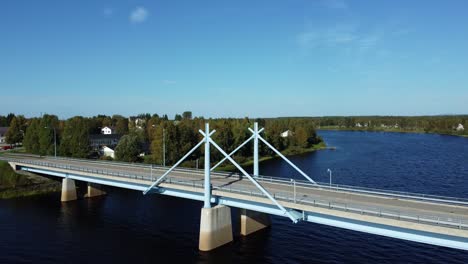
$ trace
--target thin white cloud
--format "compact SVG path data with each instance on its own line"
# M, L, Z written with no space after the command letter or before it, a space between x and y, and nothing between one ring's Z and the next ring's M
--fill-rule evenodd
M376 46L380 39L381 38L377 35L368 35L359 39L357 43L361 50L367 50Z
M166 85L176 84L176 81L172 80L163 80L162 83Z
M131 23L141 23L145 21L146 21L149 16L149 13L147 9L143 7L137 7L130 13L130 17L129 18Z
M103 11L104 16L107 17L111 17L113 14L113 9L111 8L105 8Z
M311 29L300 33L296 36L297 42L300 47L308 49L319 46L331 47L333 46L349 44L355 42L359 37L356 32L356 28L352 25L340 25L328 28L316 29Z
M297 42L301 48L308 49L315 47L318 43L319 35L316 33L312 31L306 31L298 34L296 38L297 40Z
M343 0L322 0L322 4L326 7L332 9L347 9L348 7L347 3Z
M296 41L299 47L305 51L309 51L317 47L332 48L344 47L351 48L356 48L363 52L376 46L381 39L381 34L360 32L357 27L351 24L344 24L342 25L337 25L332 27L316 29L310 29L296 35Z
M408 35L414 32L412 31L414 30L412 30L408 28L402 28L394 30L391 34L395 36L403 36Z

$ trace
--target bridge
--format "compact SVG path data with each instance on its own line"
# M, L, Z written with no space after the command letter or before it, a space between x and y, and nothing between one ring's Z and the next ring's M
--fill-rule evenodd
M170 168L150 165L65 158L59 157L43 157L20 155L0 157L0 159L7 160L13 169L62 178L62 202L77 200L75 181L88 182L86 197L92 197L105 194L101 189L102 185L141 191L145 195L158 194L203 201L204 205L201 211L199 249L203 251L212 250L233 240L230 207L240 208L240 234L246 236L270 225L269 214L288 218L295 223L303 221L423 243L459 249L468 250L468 199L382 190L349 186L322 184L316 182L275 149L260 135L262 131L255 122L251 137L229 154L222 150L211 137L215 131L210 131L207 123L204 131L200 131L204 138L196 146ZM289 174L282 177L269 177L259 175L258 159L258 142L263 142L301 174L305 180L290 179ZM253 174L249 174L231 158L233 154L250 141L254 141L254 165ZM194 151L204 144L205 166L202 170L177 167ZM214 172L213 169L227 159L241 172ZM226 157L212 168L210 162L210 151L211 145Z

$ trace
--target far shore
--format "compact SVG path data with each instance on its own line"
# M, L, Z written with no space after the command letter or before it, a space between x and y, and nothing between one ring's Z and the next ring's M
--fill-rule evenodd
M464 137L468 137L468 134L447 133L437 132L429 132L422 130L404 130L392 128L391 129L371 128L343 128L332 126L325 126L321 127L318 127L317 130L320 131L320 130L327 131L347 131L368 132L384 132L399 133L403 133L424 134L431 134L442 135L453 136Z
M310 153L321 150L331 149L335 149L335 147L330 147L325 144L325 142L321 142L321 143L315 145L309 148L303 149L301 149L287 150L282 153L284 156L288 157L305 154ZM226 164L230 162L229 161L225 161L226 165L217 167L214 171L232 171L237 170L235 166L231 164ZM259 158L259 163L269 160L280 158L277 154L272 156L267 156ZM239 164L243 167L250 166L254 165L253 164L253 158L251 158Z

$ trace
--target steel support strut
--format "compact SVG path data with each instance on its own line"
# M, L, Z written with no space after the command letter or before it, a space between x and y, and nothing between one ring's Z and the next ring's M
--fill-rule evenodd
M229 154L228 156L232 156L234 154L240 149L244 146L251 140L254 138L254 135L253 135L245 141L234 150L230 153ZM217 167L223 163L223 162L227 160L227 159L225 156L224 158L211 168L211 172L212 171Z
M262 193L266 195L277 207L295 223L299 222L298 221L296 217L295 217L280 204L271 196L267 190L266 190L252 177L236 162L220 147L210 138L209 139L212 145L226 157L235 167L241 171L243 175L247 177L249 180L253 182L256 187L262 191Z
M205 145L204 170L204 208L211 208L211 191L210 170L210 138L209 123L205 123L205 134L204 141Z
M311 179L311 178L295 165L288 159L264 139L259 135L258 138L264 143L278 155L282 158L297 171L308 180L315 185L318 185L315 181Z
M259 174L259 155L258 140L259 136L258 129L258 124L256 121L254 124L254 133L253 131L254 139L254 144L253 163L253 173L254 177L257 177Z
M257 156L256 160L258 165L258 138L256 135L258 135L265 129L263 128L259 130L258 129L258 124L256 121L254 124L254 129L256 125L257 129L253 130L250 130L250 127L249 130L254 134L246 140L228 155L229 156L231 157L233 155L244 146L253 139L254 139L257 137L257 139L254 143L254 161L255 159L255 148L257 149L256 154L257 152ZM217 164L211 168L211 172L212 171L217 167L227 160L227 157L225 157L220 161ZM257 176L258 174L258 166L257 167ZM255 167L254 169L254 176L255 174Z

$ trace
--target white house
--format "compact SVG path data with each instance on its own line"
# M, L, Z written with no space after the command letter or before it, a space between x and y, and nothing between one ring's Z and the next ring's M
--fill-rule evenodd
M357 124L354 126L358 127L362 127L363 126L359 123L355 123Z
M464 131L464 126L462 124L458 124L457 129L456 127L456 131Z
M112 149L106 146L103 146L101 149L101 151L102 155L106 157L110 157L114 159L115 157L115 151Z
M143 129L143 126L146 122L146 120L141 118L136 118L135 121L135 127L138 129Z
M288 137L293 136L293 132L289 130L283 132L279 135L283 138L284 138Z
M8 127L0 127L0 144L2 144L6 143L6 134L8 130Z
M115 128L111 127L106 127L108 126L104 127L101 130L101 134L108 135L115 134Z

